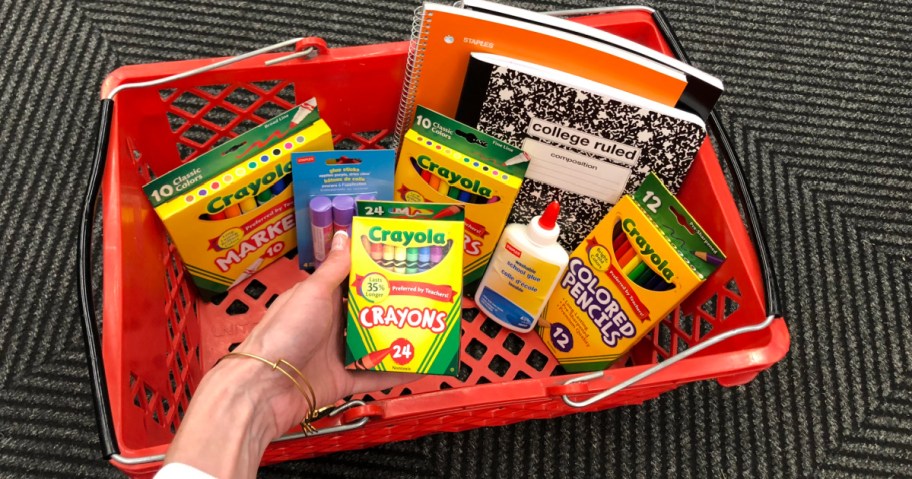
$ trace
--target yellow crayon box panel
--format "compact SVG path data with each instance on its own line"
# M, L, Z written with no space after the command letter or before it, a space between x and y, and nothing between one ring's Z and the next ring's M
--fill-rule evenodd
M503 230L523 179L528 163L521 150L456 121L422 107L418 107L414 124L406 134L399 155L395 177L395 199L413 202L450 202L462 204L465 208L465 236L463 240L464 258L463 273L467 292L471 293L482 276Z
M156 192L180 178L181 191L155 207L201 295L206 298L227 290L296 247L295 222L291 183L291 153L327 149L333 146L330 130L312 104L305 103L248 132L169 173L172 177L150 186L149 191ZM155 195L149 194L150 200L156 203Z
M351 252L352 262L349 284L345 364L348 369L404 372L455 376L458 372L461 322L462 268L463 209L461 205L378 201L358 201L358 215L353 219Z
M575 372L604 369L623 355L706 279L724 260L725 256L703 230L654 174L650 174L632 197L624 196L572 254L566 271L550 300L537 330L556 358L567 371Z

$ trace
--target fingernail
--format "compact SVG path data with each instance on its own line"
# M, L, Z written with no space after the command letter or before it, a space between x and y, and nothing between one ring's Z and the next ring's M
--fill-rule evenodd
M331 245L331 250L342 250L347 248L348 239L349 237L346 231L340 230L335 232Z

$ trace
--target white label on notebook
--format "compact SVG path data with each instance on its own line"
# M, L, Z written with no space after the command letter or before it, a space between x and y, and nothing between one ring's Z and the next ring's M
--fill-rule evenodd
M528 138L523 141L522 149L532 157L525 177L574 193L591 197L612 204L617 203L624 191L631 172L629 168L598 160Z
M590 153L599 157L604 157L610 161L631 166L636 165L641 153L639 148L596 136L568 127L532 116L530 116L530 123L526 130L526 134L540 139L562 144L572 149Z

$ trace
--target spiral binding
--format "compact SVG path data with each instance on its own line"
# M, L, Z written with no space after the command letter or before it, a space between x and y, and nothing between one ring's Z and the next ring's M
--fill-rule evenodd
M411 33L411 37L405 70L404 83L397 117L394 142L393 148L398 150L402 137L407 129L409 118L415 106L415 98L422 65L428 37L428 27L432 20L433 12L428 12L425 18L423 6L419 6L415 10Z

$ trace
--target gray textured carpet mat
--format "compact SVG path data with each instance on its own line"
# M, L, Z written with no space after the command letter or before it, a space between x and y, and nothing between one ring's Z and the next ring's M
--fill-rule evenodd
M723 78L728 90L719 107L755 193L775 262L792 343L788 357L748 385L727 390L712 381L686 386L640 406L431 437L265 468L262 477L673 477L909 476L912 472L912 318L912 206L912 60L907 47L912 34L912 8L908 2L818 2L680 0L655 2L667 13L696 65ZM3 276L0 293L0 476L118 477L116 470L100 459L76 299L75 250L78 210L88 176L101 79L119 65L234 54L300 34L321 36L334 46L405 40L415 2L202 1L198 2L0 1L0 146L0 162L6 175L0 186ZM517 4L540 10L571 8L571 1Z

